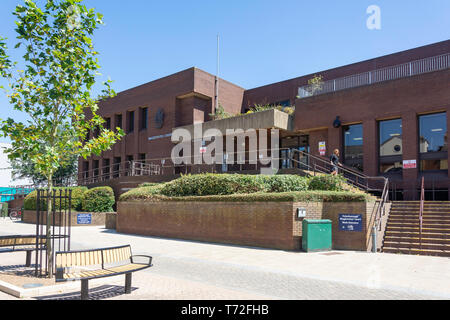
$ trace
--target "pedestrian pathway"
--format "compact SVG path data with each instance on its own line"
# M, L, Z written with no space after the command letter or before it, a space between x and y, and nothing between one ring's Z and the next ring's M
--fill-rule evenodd
M133 275L133 284L135 288L131 295L122 295L119 288L123 287L123 278L105 287L108 294L98 295L102 299L158 299L227 300L252 299L256 300L273 299L292 299L297 300L322 299L450 299L450 258L339 251L324 253L305 253L178 240L120 234L100 227L72 228L72 249L100 248L125 244L130 244L134 254L145 254L154 256L154 267ZM32 234L35 226L0 220L0 235L15 234ZM4 294L0 293L0 299L9 299Z

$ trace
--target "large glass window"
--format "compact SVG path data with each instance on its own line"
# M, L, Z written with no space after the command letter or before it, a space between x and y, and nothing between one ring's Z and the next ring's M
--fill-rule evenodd
M419 130L420 134L419 139L420 161L420 167L421 171L429 171L448 170L448 152L447 129L447 117L445 112L443 113L439 113L427 115L419 116Z
M363 172L363 124L356 124L356 125L343 126L344 140L344 163L357 169Z
M394 120L380 121L379 124L380 161L380 173L402 173L402 156L403 152L402 137L402 119L396 119Z

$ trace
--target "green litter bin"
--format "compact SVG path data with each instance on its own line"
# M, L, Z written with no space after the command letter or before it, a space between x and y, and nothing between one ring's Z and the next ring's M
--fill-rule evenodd
M330 251L332 250L332 220L312 220L304 219L303 222L302 247L303 251L307 252Z

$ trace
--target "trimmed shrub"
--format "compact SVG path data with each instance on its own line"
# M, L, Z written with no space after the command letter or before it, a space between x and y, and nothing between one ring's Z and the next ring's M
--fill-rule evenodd
M62 190L64 195L66 190L72 190L71 209L78 211L82 211L82 204L84 193L89 189L86 187L72 187L68 188L53 188L57 191L57 195L59 195L59 191ZM24 200L24 210L36 210L37 198L37 192L36 190L27 195L27 196ZM63 200L62 202L58 201L53 205L59 210L60 209L67 209L69 202ZM42 210L46 210L47 206L47 201L41 198L41 206Z
M243 194L221 195L216 195L197 197L199 196L175 197L169 197L158 194L150 194L142 190L134 189L124 194L120 197L120 201L152 201L156 202L163 201L186 202L193 202L197 201L204 202L357 202L374 201L375 198L367 194L360 194L349 192L319 191L304 191L277 193L263 193Z
M106 187L99 187L90 189L84 193L83 206L83 211L88 212L113 212L113 206L115 203L115 198L113 188L104 186Z
M267 190L267 192L272 192L276 193L285 192L300 191L304 191L308 190L309 184L309 179L304 177L293 175L276 175L272 176L259 176L259 179L263 180Z
M343 187L345 183L346 183L345 178L339 175L335 176L329 175L322 175L318 176L315 176L309 179L309 190L333 191L341 191L345 189Z
M200 175L185 175L180 178L164 184L160 191L162 195L169 196L176 196L180 197L185 196L196 196L219 195L224 195L238 193L249 193L261 191L264 187L258 180L251 176L245 175L198 174Z
M187 175L167 183L162 186L160 190L160 194L171 197L198 196L220 195L243 194L261 192L277 192L304 191L308 189L308 178L292 175L283 175L265 176L261 175L255 176L251 175L231 174L200 174L198 175Z
M150 187L162 184L160 183L154 183L150 182L146 182L141 184L137 187L139 188L146 187Z

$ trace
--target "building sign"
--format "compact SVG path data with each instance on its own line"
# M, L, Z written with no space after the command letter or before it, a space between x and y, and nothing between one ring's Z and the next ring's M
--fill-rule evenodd
M92 214L77 214L77 224L82 225L88 225L92 224Z
M347 231L362 232L363 230L363 218L361 214L339 214L339 230L342 231Z
M172 133L168 134L156 136L149 137L148 140L151 141L159 139L167 138L172 136Z
M416 169L417 167L417 160L407 160L403 161L403 169Z
M203 154L207 152L207 148L205 147L201 147L200 150L200 154Z
M319 142L319 152L321 156L325 156L326 154L326 142L322 141L324 142Z

